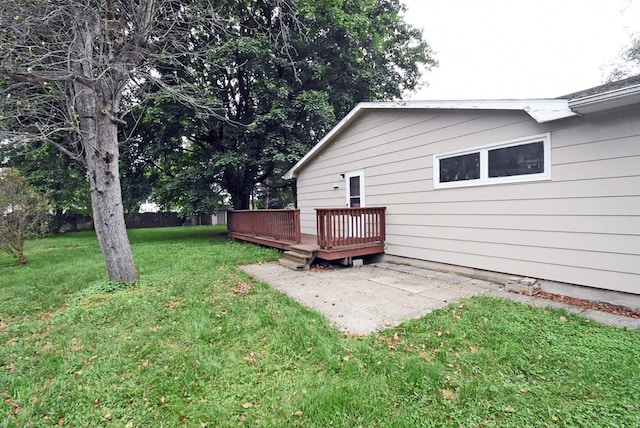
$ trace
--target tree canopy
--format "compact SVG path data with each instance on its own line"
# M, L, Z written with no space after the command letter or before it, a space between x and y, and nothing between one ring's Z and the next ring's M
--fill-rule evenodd
M613 63L610 67L611 68L609 73L608 80L611 81L619 80L626 77L630 77L639 73L640 73L640 35L636 34L631 40L628 46L624 50L622 54Z
M157 200L165 205L175 204L196 212L193 202L197 201L203 209L219 202L222 194L230 194L234 208L248 208L250 195L259 185L265 193L278 194L280 188L291 185L281 181L282 174L331 129L333 125L360 101L397 99L417 87L422 71L436 65L431 52L420 31L407 24L403 18L404 6L397 0L297 0L295 18L284 22L289 49L282 49L264 29L275 12L273 6L267 3L245 0L226 4L225 14L236 17L216 36L220 47L205 57L190 59L191 66L183 77L219 102L218 115L200 119L195 109L176 104L171 98L158 93L154 100L141 108L135 121L139 124L134 142L145 154L135 159L150 165L157 183L154 192ZM281 195L276 198L281 205L289 201Z

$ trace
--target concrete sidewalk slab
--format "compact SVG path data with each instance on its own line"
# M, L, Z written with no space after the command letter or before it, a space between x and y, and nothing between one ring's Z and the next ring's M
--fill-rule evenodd
M542 307L558 307L596 321L621 327L640 328L640 320L593 310L587 310L548 300L506 292L496 284L459 275L412 266L385 262L349 268L323 269L303 271L295 271L276 263L266 263L239 266L242 270L254 278L268 284L306 306L320 312L341 329L352 334L364 335L400 324L407 319L419 317L458 300L480 294L510 299Z

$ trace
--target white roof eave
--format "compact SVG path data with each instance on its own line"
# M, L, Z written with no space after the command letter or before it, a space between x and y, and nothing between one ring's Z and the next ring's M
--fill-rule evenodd
M368 102L360 103L348 114L318 143L285 174L282 178L291 179L297 175L298 170L312 158L342 130L349 123L365 110L384 109L432 109L443 110L447 109L456 110L517 110L524 111L540 124L546 122L578 115L569 108L568 99L525 99L523 100L455 100L433 101L409 101L387 102Z

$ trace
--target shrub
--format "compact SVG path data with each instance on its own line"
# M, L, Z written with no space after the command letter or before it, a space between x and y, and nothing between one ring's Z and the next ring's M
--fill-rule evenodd
M46 231L48 215L48 207L45 199L30 186L27 180L14 169L10 168L0 171L0 250L16 258L16 264L23 264L28 261L24 253L24 242L27 238L41 234Z

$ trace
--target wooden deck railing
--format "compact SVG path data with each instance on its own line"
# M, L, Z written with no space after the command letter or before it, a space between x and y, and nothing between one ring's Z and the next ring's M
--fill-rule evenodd
M325 249L361 244L376 243L384 243L386 236L385 207L367 207L365 208L320 208L316 209L317 238L320 248Z
M272 210L234 210L228 212L227 225L229 232L238 233L270 238L275 240L296 243L301 243L300 220L300 210L280 209Z

